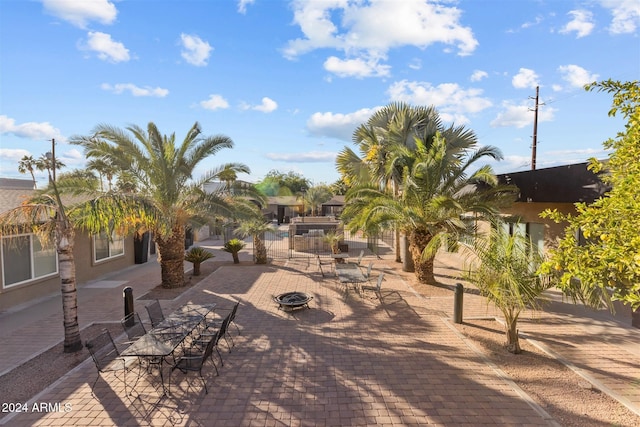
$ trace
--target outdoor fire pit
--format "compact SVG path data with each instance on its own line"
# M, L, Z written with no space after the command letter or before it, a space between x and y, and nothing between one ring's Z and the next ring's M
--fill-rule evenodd
M279 303L279 309L283 309L288 308L292 309L305 306L305 305L309 308L308 302L314 298L302 292L289 292L278 295L274 297L275 302Z

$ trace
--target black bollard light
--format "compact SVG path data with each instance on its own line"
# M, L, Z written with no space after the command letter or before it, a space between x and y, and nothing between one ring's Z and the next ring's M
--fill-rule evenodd
M462 320L463 316L463 301L464 289L463 284L457 283L455 287L454 300L454 304L453 319L454 323L460 324L464 322Z
M124 315L126 319L125 325L129 327L134 325L135 321L134 316L129 316L134 312L133 291L131 287L128 286L123 289L124 309Z

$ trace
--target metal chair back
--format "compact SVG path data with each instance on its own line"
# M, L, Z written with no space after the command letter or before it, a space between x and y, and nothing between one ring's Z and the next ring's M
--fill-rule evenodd
M150 304L145 307L148 313L152 326L155 327L165 319L161 306L157 299Z

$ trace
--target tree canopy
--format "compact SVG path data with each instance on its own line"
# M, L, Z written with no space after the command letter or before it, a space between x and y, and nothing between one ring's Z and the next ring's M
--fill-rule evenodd
M613 151L605 163L591 158L589 168L595 172L605 172L602 179L613 187L606 195L589 205L582 203L575 204L577 215L563 215L553 210L545 211L542 215L558 221L567 221L569 225L565 228L565 235L559 242L557 249L551 251L551 258L542 268L542 272L555 272L559 287L575 299L594 306L604 303L611 306L611 300L620 300L636 308L640 307L640 103L640 85L638 81L626 82L608 80L587 85L585 90L606 92L613 94L613 105L608 115L615 116L620 112L627 122L624 131L619 132L616 137L603 142L604 147Z
M256 183L256 187L264 194L267 196L285 196L298 195L310 188L311 184L309 180L303 176L292 171L285 173L275 170L270 170L260 182Z

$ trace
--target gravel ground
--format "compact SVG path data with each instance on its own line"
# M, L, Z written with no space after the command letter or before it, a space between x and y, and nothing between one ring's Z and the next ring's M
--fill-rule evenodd
M503 371L522 389L561 425L569 427L622 426L640 426L640 418L620 403L601 392L561 363L524 339L520 339L523 353L515 355L510 353L503 347L506 340L504 330L499 322L487 320L469 320L455 327L464 335L470 339L474 346Z

